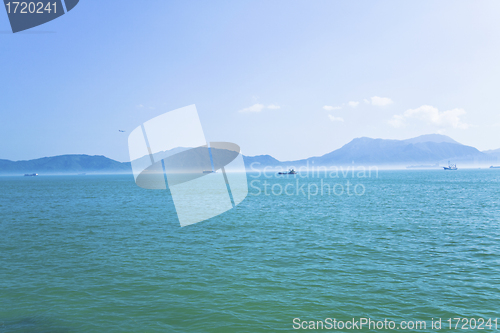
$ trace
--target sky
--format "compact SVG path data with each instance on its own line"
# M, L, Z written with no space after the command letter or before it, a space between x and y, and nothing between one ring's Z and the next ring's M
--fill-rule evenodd
M446 134L461 143L483 150L500 148L500 103L500 1L175 1L151 0L140 2L82 0L73 10L57 19L24 32L12 34L6 11L0 10L0 159L22 160L66 154L103 155L121 161L129 161L127 134L144 122L163 113L192 104L196 105L207 141L225 141L237 143L246 156L267 154L284 161L323 155L340 147L357 137L404 139L431 133Z

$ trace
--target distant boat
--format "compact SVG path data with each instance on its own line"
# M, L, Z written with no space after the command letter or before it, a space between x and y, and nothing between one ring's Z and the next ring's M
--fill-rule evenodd
M281 175L286 174L297 174L295 170L293 169L291 169L287 172L279 172L277 173Z
M204 175L205 174L215 173L215 171L208 170L210 171L203 171Z
M500 170L500 166L490 166L490 168L499 168Z
M457 170L456 164L451 164L449 160L448 165L448 167L443 167L445 171L446 170Z
M34 174L24 174L25 177L31 177L38 176L38 174L36 173L32 173Z

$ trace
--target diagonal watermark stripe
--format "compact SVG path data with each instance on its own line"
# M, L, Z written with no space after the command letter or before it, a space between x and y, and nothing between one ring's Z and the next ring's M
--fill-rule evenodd
M129 140L129 151L134 178L137 185L146 189L169 189L173 199L180 225L184 226L202 221L218 215L235 207L248 195L247 177L243 159L238 145L226 142L206 142L195 105L186 107L165 113L142 124L130 133Z

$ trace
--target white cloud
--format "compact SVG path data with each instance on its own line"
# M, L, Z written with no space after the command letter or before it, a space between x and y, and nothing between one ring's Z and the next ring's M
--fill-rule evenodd
M340 122L344 122L344 119L340 117L336 117L332 115L329 114L328 116L331 121L333 122L337 121Z
M146 106L142 104L138 104L140 105L136 105L136 108L141 109L146 109L146 108L150 110L155 110L155 107L150 106Z
M267 108L268 109L276 110L281 108L280 106L275 104L271 104L266 107L266 106L262 104L256 103L256 104L238 111L238 112L243 113L258 113L262 111Z
M447 111L441 112L435 107L428 105L424 105L415 109L410 109L406 111L401 115L394 115L392 119L389 120L389 124L397 128L404 127L407 119L415 119L423 121L428 124L443 127L448 127L460 129L467 129L470 125L462 121L460 117L466 113L465 110L457 108Z
M253 112L257 112L257 113L262 111L265 107L263 104L259 104L257 103L251 106L238 111L238 112L242 113Z
M369 99L363 99L364 104L369 104L377 106L384 106L392 104L394 102L390 99L391 98L374 96ZM343 105L341 106L330 106L326 105L322 108L328 111L341 109L346 104L350 107L355 108L361 103L357 101L350 101L346 103L341 104Z
M405 119L403 115L394 115L392 119L389 120L389 124L394 127L396 128L400 128L405 127L405 123L404 119Z
M377 106L385 106L393 103L393 102L390 98L374 96L372 97L371 98L371 104Z
M323 106L323 109L328 111L337 110L341 109L341 106L330 106L327 105Z

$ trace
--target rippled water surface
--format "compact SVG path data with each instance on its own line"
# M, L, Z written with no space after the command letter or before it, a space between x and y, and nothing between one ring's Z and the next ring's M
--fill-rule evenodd
M500 170L414 171L380 171L376 178L323 178L325 184L363 184L364 195L318 193L308 197L307 185L319 186L322 178L313 177L265 178L250 174L250 195L236 208L202 223L180 228L168 191L138 189L130 176L72 176L0 177L0 332L258 332L293 331L292 319L321 320L330 317L342 320L364 317L380 320L426 320L451 317L500 318ZM288 184L291 193L298 179L306 193L273 195L270 190L273 184L275 193Z

